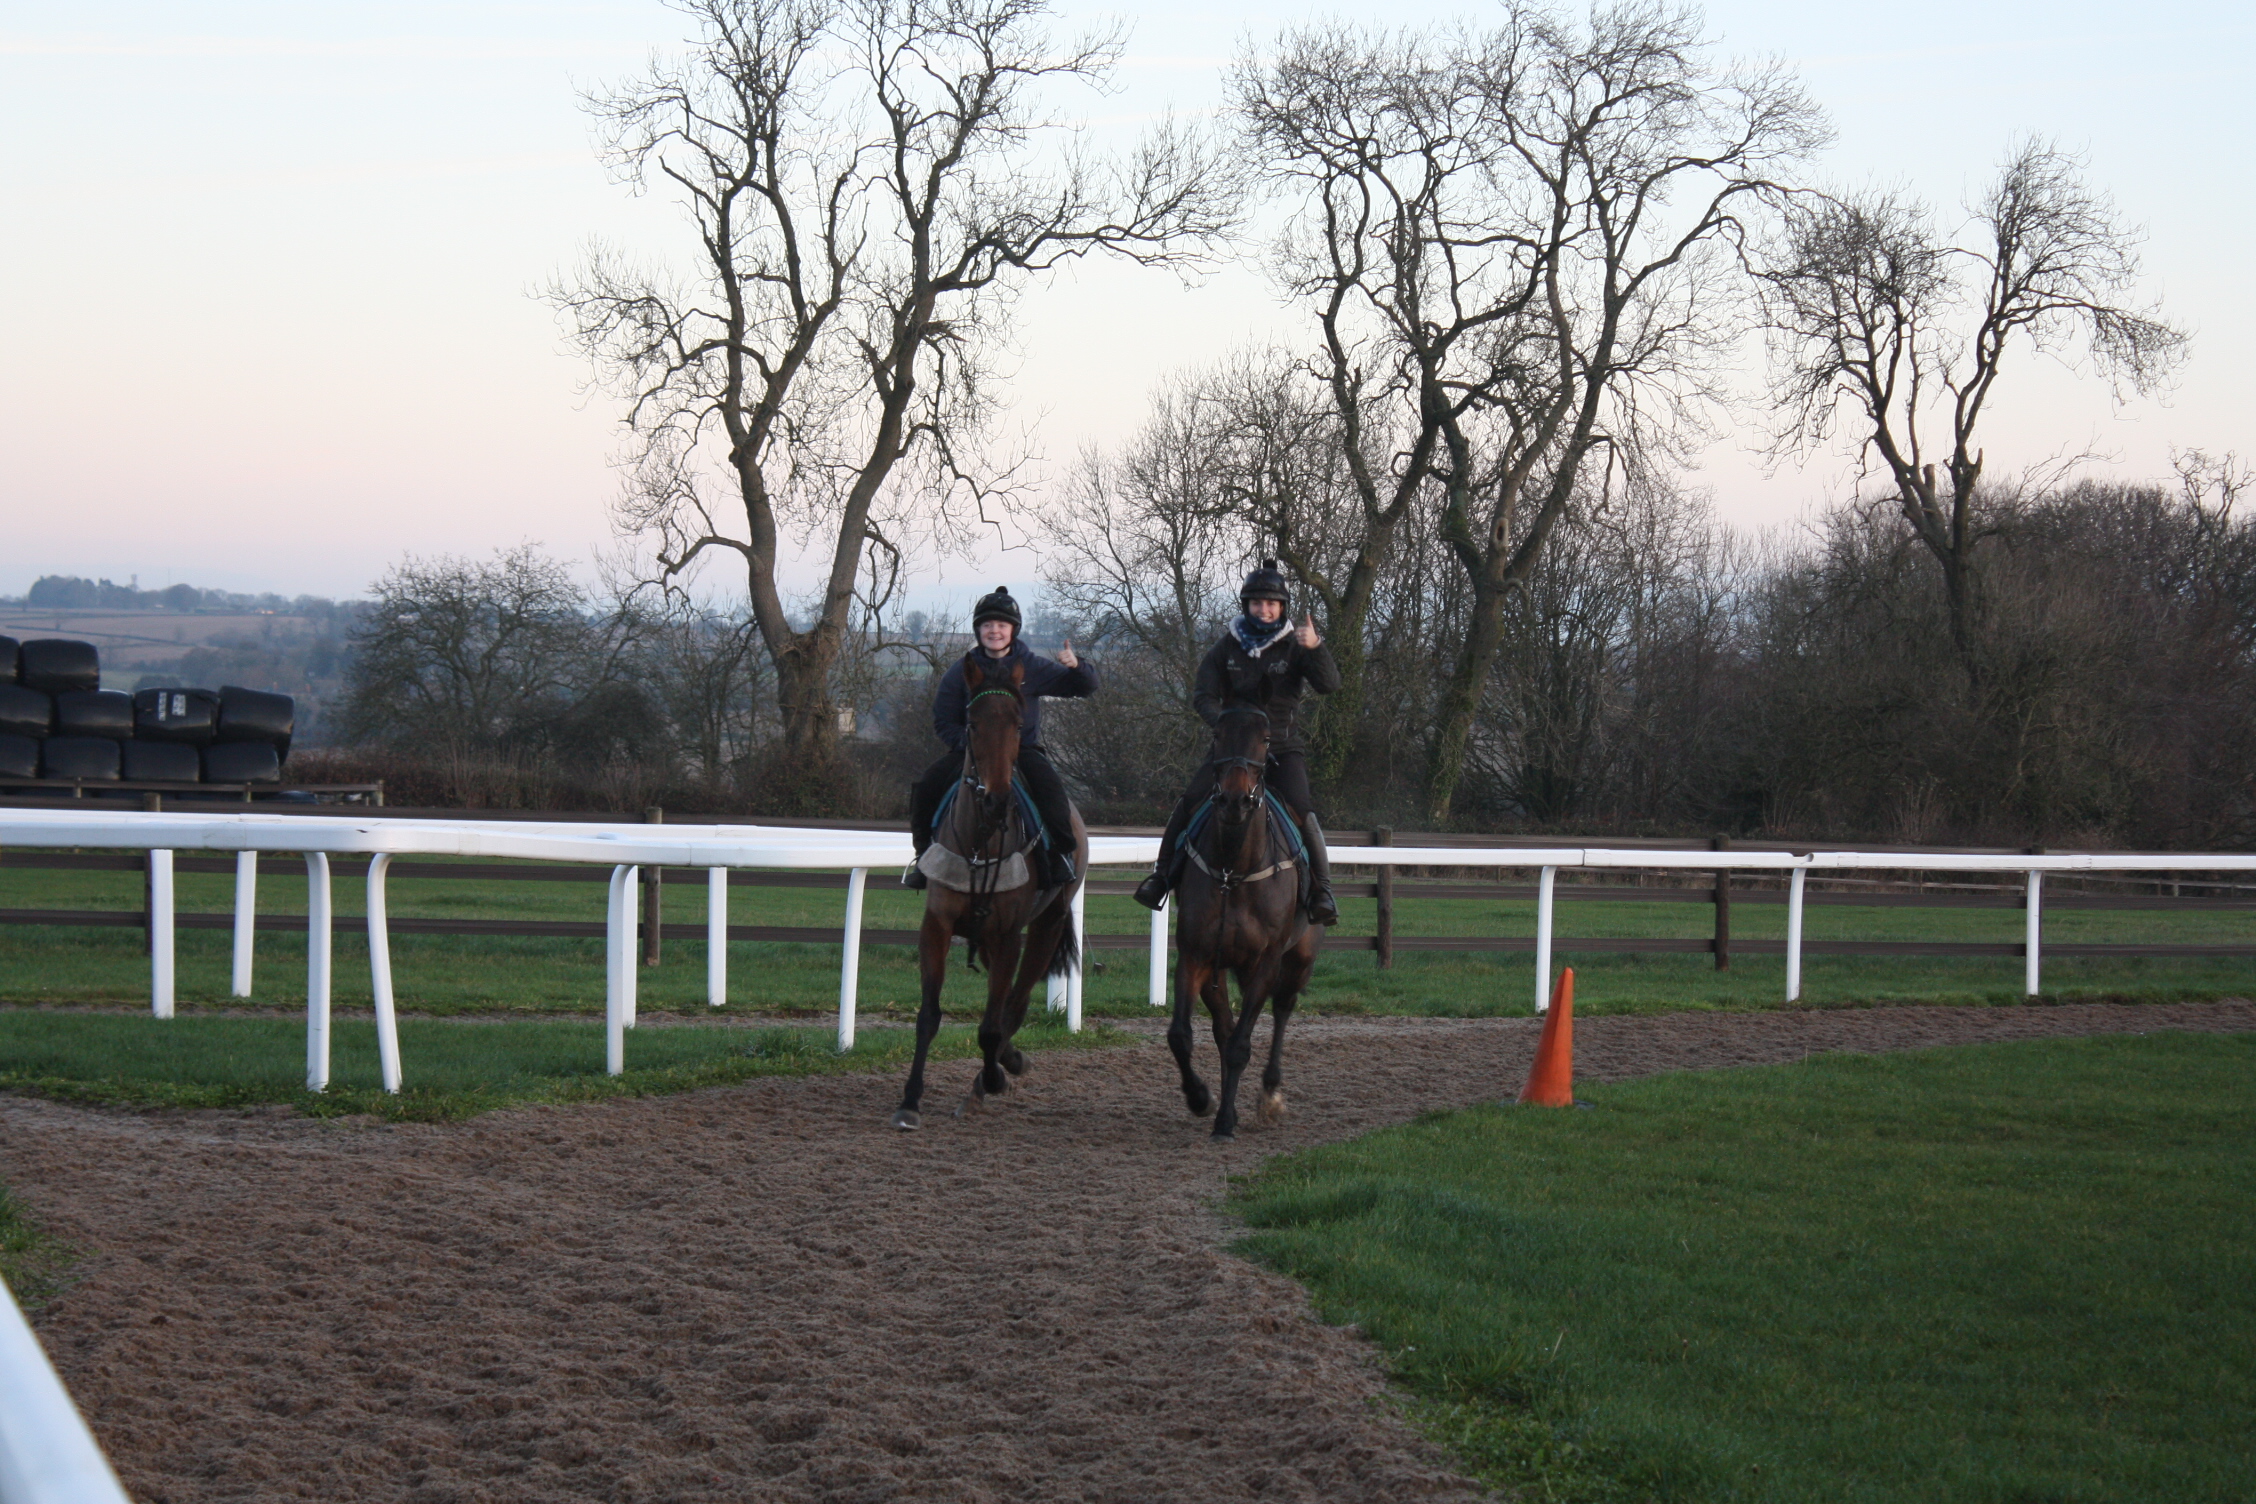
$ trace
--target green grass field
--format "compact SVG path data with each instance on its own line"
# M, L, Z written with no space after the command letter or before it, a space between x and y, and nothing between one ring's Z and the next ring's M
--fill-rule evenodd
M1486 1479L1534 1501L2227 1501L2256 1491L2256 1036L2156 1035L1995 1045L1667 1076L1583 1089L1591 1112L1493 1107L1447 1114L1273 1163L1239 1190L1240 1250L1307 1283L1327 1320L1356 1323L1389 1353L1417 1420Z
M331 1087L318 1095L305 1090L305 1024L292 1018L224 1017L157 1019L129 1014L0 1009L0 1088L106 1105L226 1108L282 1103L317 1117L367 1113L394 1120L444 1121L502 1107L676 1091L770 1076L906 1069L913 1050L913 1032L899 1028L860 1031L852 1052L838 1053L833 1030L814 1028L681 1025L630 1030L625 1074L606 1077L604 1031L599 1023L550 1019L504 1021L404 1019L399 1027L405 1089L395 1096L381 1091L373 1022L341 1019L332 1025ZM1102 1027L1074 1035L1049 1020L1033 1019L1017 1038L1027 1049L1102 1048L1123 1037ZM936 1059L977 1055L972 1028L946 1026L933 1046Z
M1783 959L1742 955L1722 974L1704 956L1577 953L1576 935L1703 937L1712 921L1707 907L1690 903L1574 902L1567 884L1558 911L1558 959L1578 969L1578 1003L1589 1013L1778 1006L1783 996ZM582 1013L602 1006L602 943L595 939L393 936L396 989L403 1010L424 1013ZM1385 972L1366 953L1330 952L1320 961L1305 1007L1331 1013L1490 1015L1531 1011L1533 958L1525 953L1401 952ZM146 999L147 967L135 929L0 927L0 1002L132 1005ZM2021 1000L2019 959L1812 957L1804 959L1804 1001L1819 1006L1914 1000L2004 1004ZM2049 998L2193 999L2244 994L2256 988L2256 959L2054 959L2044 969ZM391 885L395 916L602 920L602 884L401 879ZM837 1008L838 949L834 945L732 944L730 1011L800 1017ZM2018 911L1824 906L1807 911L1808 939L2019 941ZM2244 912L2058 911L2047 917L2048 942L2244 941L2256 930ZM0 866L0 908L137 908L140 878L132 873L50 871ZM1408 898L1397 904L1397 935L1527 935L1535 927L1531 903ZM667 941L664 965L640 974L640 1007L658 1012L704 1013L705 961L702 941ZM735 924L828 925L841 921L843 894L818 890L736 889L730 914ZM910 1017L918 994L913 954L906 947L869 945L865 946L859 1005L871 1019ZM227 1004L229 939L224 931L179 930L179 997L186 1008ZM1084 1003L1093 1016L1142 1014L1149 1006L1142 951L1097 949ZM302 1008L305 955L302 934L261 933L255 1004ZM872 929L914 928L922 899L878 877L871 885L864 922ZM365 942L348 933L336 941L336 998L345 1007L368 1003ZM1090 898L1087 921L1092 933L1143 934L1149 916L1124 896ZM231 877L180 874L179 909L223 913L232 907ZM1742 903L1733 909L1734 936L1744 940L1782 935L1783 905ZM665 888L666 922L697 925L706 917L703 884L674 882ZM304 879L262 875L262 913L303 913ZM946 1002L955 1017L977 1012L982 985L959 967L952 972ZM1370 935L1376 922L1374 901L1345 900L1342 935ZM337 883L340 912L359 913L360 883Z

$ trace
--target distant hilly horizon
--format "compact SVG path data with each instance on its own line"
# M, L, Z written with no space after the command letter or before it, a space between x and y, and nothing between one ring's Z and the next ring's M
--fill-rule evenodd
M112 610L150 611L183 614L222 611L300 612L311 610L327 612L353 602L309 594L286 596L272 592L233 592L178 584L146 591L135 583L119 584L107 578L90 579L65 575L41 575L21 597L0 597L0 606L59 611Z

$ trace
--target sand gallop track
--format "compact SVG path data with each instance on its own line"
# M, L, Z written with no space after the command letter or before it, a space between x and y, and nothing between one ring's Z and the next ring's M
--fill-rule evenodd
M944 1064L922 1133L889 1131L893 1076L769 1082L670 1098L497 1114L454 1128L385 1127L211 1114L136 1116L0 1097L0 1173L43 1222L87 1253L82 1280L42 1315L42 1335L133 1493L145 1503L220 1500L1460 1500L1479 1494L1373 1400L1382 1378L1366 1345L1313 1319L1295 1287L1225 1254L1213 1205L1224 1177L1274 1153L1511 1092L1525 1076L1536 1026L1521 1022L1312 1022L1287 1061L1294 1120L1218 1149L1180 1108L1163 1045L1037 1059L1022 1088L966 1123L947 1117L972 1068ZM2256 1030L2256 1003L1889 1010L1580 1020L1578 1062L1586 1079L1976 1040L2157 1029Z

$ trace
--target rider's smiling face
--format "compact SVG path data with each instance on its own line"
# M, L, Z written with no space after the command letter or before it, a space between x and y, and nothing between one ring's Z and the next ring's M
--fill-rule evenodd
M1260 598L1247 602L1247 611L1252 620L1264 624L1274 624L1281 616L1284 610L1283 603L1273 599Z
M1014 636L1014 629L1007 621L991 619L978 624L977 635L981 646L992 655L1001 656L1009 650Z

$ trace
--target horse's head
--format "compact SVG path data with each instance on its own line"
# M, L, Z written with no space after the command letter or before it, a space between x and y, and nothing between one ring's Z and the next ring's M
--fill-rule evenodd
M1019 751L1023 705L1024 664L1014 665L1007 677L987 673L975 660L966 666L967 704L967 777L975 784L984 824L992 829L1009 814L1013 772Z
M1269 742L1268 716L1257 710L1242 709L1225 712L1216 724L1213 760L1218 770L1216 796L1217 816L1227 828L1240 828L1253 818L1262 803Z

